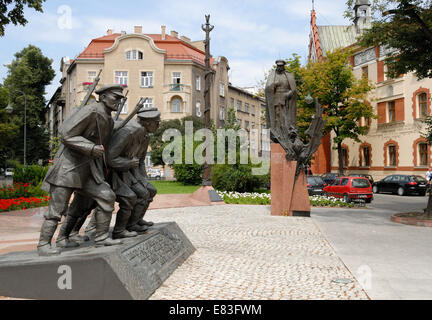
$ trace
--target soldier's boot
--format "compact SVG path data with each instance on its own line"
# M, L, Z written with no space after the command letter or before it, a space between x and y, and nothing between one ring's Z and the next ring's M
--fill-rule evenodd
M38 255L41 256L46 256L59 255L62 251L58 248L52 247L51 245L51 241L54 234L56 230L58 223L58 221L53 219L46 219L42 225L41 229L39 242L37 247Z
M72 217L68 215L62 224L57 238L56 245L57 247L66 248L78 247L80 244L70 239L69 236L76 223L78 219L74 217Z
M135 237L139 234L137 232L131 231L126 230L126 226L130 217L131 213L131 210L127 210L120 208L117 213L116 218L116 222L113 231L112 238L115 239L119 239L126 238Z
M109 236L109 229L111 220L112 212L103 211L99 208L97 208L94 213L95 217L96 226L95 243L96 246L107 246L118 245L124 243L120 240L116 239L111 239Z
M128 222L127 223L126 229L129 231L133 231L139 233L137 234L142 234L146 232L149 228L147 225L139 225L138 223L141 219L143 215L142 213L147 209L148 205L149 204L136 204L133 210Z
M148 201L146 205L143 205L142 211L139 219L137 223L140 226L147 226L149 227L154 225L154 223L153 222L144 220L143 218L149 206L151 201Z
M79 243L89 241L90 239L88 235L80 235L79 232L81 228L85 222L87 218L88 214L85 214L84 216L77 218L77 222L76 222L74 227L69 236L69 239L73 240Z
M85 236L89 237L94 239L96 236L96 214L97 210L95 210L87 226L86 227L85 232Z

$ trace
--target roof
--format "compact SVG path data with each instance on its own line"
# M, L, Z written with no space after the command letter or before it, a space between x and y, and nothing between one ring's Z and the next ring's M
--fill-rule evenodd
M357 37L358 35L355 26L317 26L317 30L321 47L322 53L324 54L329 51L332 51L337 48L344 48L352 45L357 42Z
M312 56L312 50L315 49L315 55L318 60L322 59L326 52L330 52L337 48L345 48L351 46L357 42L357 30L355 26L340 25L338 26L320 26L316 25L316 17L315 10L312 10L311 15L311 31L309 49L309 60Z
M169 35L165 35L165 40L162 40L161 34L145 34L152 38L156 46L157 47L166 51L165 55L166 59L182 60L192 60L205 66L205 53L187 42ZM114 43L117 37L121 36L120 32L113 34L93 39L88 46L82 53L78 55L77 59L104 59L104 50L111 47ZM211 63L214 61L211 58Z

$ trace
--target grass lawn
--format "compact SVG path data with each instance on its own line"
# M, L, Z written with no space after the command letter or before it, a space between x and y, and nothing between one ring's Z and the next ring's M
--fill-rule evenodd
M173 181L161 181L153 180L149 182L157 189L157 194L190 194L196 191L200 186L200 185L196 186L192 185L184 185L179 182Z

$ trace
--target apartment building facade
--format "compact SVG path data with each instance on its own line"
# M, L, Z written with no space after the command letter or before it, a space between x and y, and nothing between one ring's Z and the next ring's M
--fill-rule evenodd
M87 47L74 59L63 57L60 69L62 76L61 85L51 99L48 105L47 120L53 136L57 136L59 127L67 115L76 107L80 105L101 69L100 79L97 88L109 84L123 84L128 92L128 99L120 114L120 118L125 118L134 108L140 98L147 98L146 107L154 106L158 108L161 113L162 120L177 119L192 115L199 117L204 117L205 63L204 41L194 41L173 31L167 34L165 26L161 26L161 34L144 34L141 26L135 26L133 33L115 33L109 29L106 35L93 39ZM211 66L213 70L210 92L211 100L211 118L217 127L223 126L226 117L231 89L228 77L229 64L226 57L211 58ZM261 127L260 118L248 123ZM255 100L255 109L261 108ZM91 99L97 100L97 95L92 95Z
M375 89L368 94L368 99L378 117L377 119L360 119L359 126L369 125L369 132L364 136L360 136L360 143L350 139L343 140L343 165L346 174L355 173L369 173L377 180L394 173L424 175L431 163L431 156L430 147L422 135L425 131L425 125L422 120L431 114L431 97L432 79L419 80L412 72L393 79L386 77L387 66L384 61L385 57L393 52L392 48L379 47L363 48L356 45L356 39L363 29L370 25L370 4L368 0L356 2L354 9L356 14L355 23L351 26L317 26L315 12L312 10L311 23L311 33L309 49L309 59L315 61L322 58L326 51L331 51L338 47L351 47L354 51L350 61L354 74L357 78L366 77L375 85ZM328 141L329 146L326 152L331 153L325 164L333 171L338 171L338 160L337 151L332 148L332 135Z

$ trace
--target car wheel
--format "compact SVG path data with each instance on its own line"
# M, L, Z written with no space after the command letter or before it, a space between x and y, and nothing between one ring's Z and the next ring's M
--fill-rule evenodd
M399 187L397 191L397 193L399 196L403 196L405 193L405 192L404 188L400 187Z
M343 199L346 203L350 203L351 201L348 195L349 194L345 194L343 195Z
M379 193L379 189L378 186L374 185L376 186L373 186L373 193L378 194Z
M365 202L367 203L371 203L372 199L370 198L371 199L366 199Z

